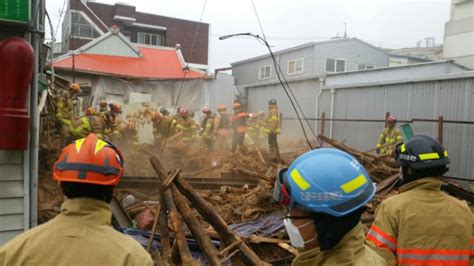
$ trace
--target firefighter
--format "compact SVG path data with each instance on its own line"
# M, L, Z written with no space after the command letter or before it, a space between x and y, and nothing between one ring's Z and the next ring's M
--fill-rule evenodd
M121 131L121 135L122 139L125 143L129 143L131 142L135 146L139 144L138 129L138 119L134 116L130 114L126 116L125 124L122 128Z
M276 161L280 161L279 144L278 146L277 136L281 133L280 124L280 117L277 105L277 101L274 99L268 100L268 113L266 119L265 131L268 135L268 139L269 151L272 160Z
M307 152L297 158L288 169L281 170L277 176L273 191L273 199L286 208L284 224L292 246L300 250L299 255L293 261L292 266L307 265L342 265L369 266L387 265L383 258L364 244L364 226L360 223L361 216L365 209L365 204L372 199L375 193L375 186L363 166L353 157L347 153L337 149L329 148L322 148Z
M217 109L218 113L214 120L213 133L215 137L215 141L214 142L215 146L222 150L229 150L230 144L229 140L231 135L230 130L232 122L231 121L231 116L227 113L227 109L225 105L220 104Z
M400 131L400 130L395 127L397 121L395 117L391 115L387 117L386 122L386 126L381 134L380 134L376 149L377 154L386 155L390 155L392 154L394 145L403 141L402 135Z
M159 130L162 137L165 138L169 137L172 123L173 119L169 112L166 108L162 107L160 110L161 115L160 130Z
M203 108L202 112L205 116L201 124L201 136L205 143L209 151L211 151L213 147L214 133L213 135L214 129L213 130L214 124L214 116L213 116L211 111L209 108L205 107L206 108Z
M103 100L102 99L99 103L99 112L101 113L105 113L108 109L108 105L107 101Z
M116 118L121 112L121 108L119 104L114 103L109 106L111 106L110 110L103 114L88 116L84 116L73 121L71 129L71 137L74 139L84 138L91 133L93 133L102 138L106 139L108 136L107 132L107 128L113 128Z
M197 127L195 121L189 116L189 112L186 107L181 107L178 115L176 119L175 120L175 124L174 126L176 134L177 139L183 142L190 142L194 140L196 138L197 134Z
M255 144L259 147L263 145L263 142L265 135L264 129L265 131L264 113L260 111L260 112L252 114L249 114L249 126L247 132L247 134Z
M159 132L159 127L161 122L161 118L162 118L160 113L158 112L154 112L152 115L151 119L152 123L153 130L153 134L155 141L158 141L160 139Z
M449 160L447 151L433 138L421 134L413 137L404 144L400 143L395 148L394 155L396 161L401 165L399 194L384 200L376 210L375 219L367 236L366 241L380 254L393 264L404 265L474 265L474 217L467 203L450 196L440 190L441 184L440 177L448 171Z
M111 225L112 216L110 203L112 199L115 187L119 182L124 171L123 166L123 159L119 150L111 143L101 140L95 134L90 134L87 138L77 140L65 147L53 167L52 179L58 182L66 198L61 207L60 214L48 222L22 233L4 245L0 247L0 265L7 265L149 265L153 265L152 258L137 241L115 230Z
M85 115L88 116L92 116L97 114L97 113L94 107L88 107L86 110Z
M106 127L104 130L104 137L109 140L113 138L119 138L120 136L120 130L121 124L120 115L122 112L121 105L117 103L109 103L109 108L111 112L113 120L112 119L111 123L106 123Z
M59 96L57 103L56 117L58 120L61 128L60 132L61 138L61 147L65 146L68 141L72 132L72 121L76 119L80 115L76 112L78 103L78 95L81 89L79 84L75 83L70 84L68 92L64 92L63 94Z
M238 146L242 148L244 148L244 142L245 136L247 129L247 124L248 114L243 110L242 109L240 104L239 103L235 103L233 107L234 113L233 119L232 120L233 136L232 143L232 147L231 152L235 152Z
M162 107L161 109L160 107L160 112L162 116L170 115L170 113L166 108Z
M171 118L169 115L163 116L158 112L154 112L152 115L153 134L154 136L155 141L160 144L164 141L163 140L167 138L169 133L170 128Z

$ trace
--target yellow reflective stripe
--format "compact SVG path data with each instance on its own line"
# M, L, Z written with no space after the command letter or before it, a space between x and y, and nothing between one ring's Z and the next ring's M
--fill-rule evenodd
M405 144L402 144L401 147L401 151L402 153L406 151L406 149Z
M97 154L101 149L107 145L107 143L105 141L98 139L97 144L96 142L95 150L94 154Z
M303 191L307 190L311 185L300 175L299 171L295 168L291 173L290 175L293 180L298 187Z
M427 153L425 154L420 154L419 156L420 160L427 160L434 159L438 159L440 158L438 153Z
M78 153L79 153L82 145L85 140L85 138L81 138L83 139L79 139L75 141L75 146Z
M87 130L88 129L90 132L92 129L92 128L89 121L88 117L83 117L82 120Z
M346 193L350 193L356 190L362 186L367 183L367 178L365 177L366 176L362 174L352 180L340 186L342 190Z
M444 151L444 157L448 157L448 152L446 151Z

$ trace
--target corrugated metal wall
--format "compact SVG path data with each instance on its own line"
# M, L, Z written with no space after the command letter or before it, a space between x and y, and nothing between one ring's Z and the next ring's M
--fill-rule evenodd
M248 102L248 112L256 112L260 111L267 112L268 100L275 99L278 101L279 110L282 114L284 118L296 118L295 112L288 98L280 84L273 85L247 88ZM316 97L319 92L319 83L318 79L312 79L308 80L291 82L289 84L299 103L302 108L305 115L309 118L314 118ZM300 126L297 120L283 120L282 129L282 137L287 138L291 140L303 138L303 134ZM309 128L305 122L305 127L309 137L312 137ZM314 129L314 122L310 122L311 128Z
M28 202L28 188L25 188L24 178L23 151L5 151L1 150L0 153L0 231L0 246L15 236L23 232L24 228L27 228L29 222L27 218L29 210L27 206Z
M401 120L422 119L438 119L438 116L443 116L445 120L455 120L474 121L474 77L443 80L439 80L355 88L341 88L335 90L334 118L343 119L384 119L385 113L389 112ZM444 124L443 144L449 152L451 160L449 175L465 177L474 179L474 125ZM379 133L383 130L384 123L333 122L333 138L344 142L348 145L363 150L368 150L375 147ZM437 138L437 124L428 122L416 122L411 125L416 134L425 134ZM323 90L319 110L326 113L326 117L330 118L330 108L331 94L329 90ZM329 136L329 121L326 125L325 134Z

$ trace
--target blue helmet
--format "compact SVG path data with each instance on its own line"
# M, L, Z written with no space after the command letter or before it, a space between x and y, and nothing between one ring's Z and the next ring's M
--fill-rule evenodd
M326 213L330 215L338 217L346 215L358 209L366 204L375 195L375 187L364 167L353 157L347 153L337 149L329 148L322 148L307 152L297 158L288 169L282 170L277 178L273 193L273 198L281 204L300 209L304 211Z

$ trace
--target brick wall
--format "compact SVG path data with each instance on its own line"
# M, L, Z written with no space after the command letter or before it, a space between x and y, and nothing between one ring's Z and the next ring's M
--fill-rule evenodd
M113 18L116 15L136 18L136 23L153 25L167 28L165 32L165 46L174 47L179 43L186 62L208 65L209 31L209 24L156 15L138 12L135 11L135 7L126 5L116 4L114 6L100 3L92 2L86 3L90 10L85 7L81 1L70 0L71 9L76 9L84 11L102 30L106 31L100 22L90 11L91 9L98 18L106 25L110 28L115 24L126 31L130 32L132 42L137 42L137 36L138 32L142 32L159 34L163 34L163 31L126 25L119 21L114 21ZM74 39L70 44L70 49L75 49L90 41L81 39ZM192 54L191 53L193 43L198 27L199 29Z

